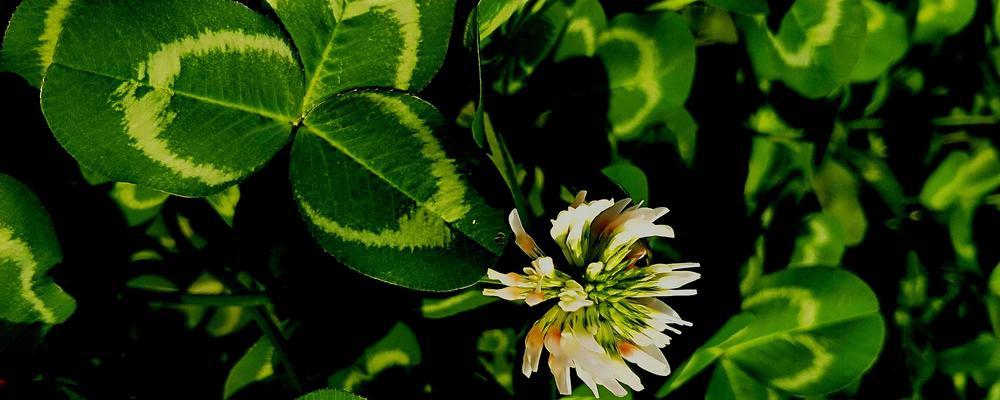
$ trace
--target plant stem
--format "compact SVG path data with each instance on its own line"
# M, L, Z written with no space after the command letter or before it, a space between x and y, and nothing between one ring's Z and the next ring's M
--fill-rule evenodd
M931 120L932 125L939 126L958 126L981 125L994 125L1000 123L1000 118L995 116L983 115L969 115L967 116L952 116L935 118Z
M271 317L266 305L258 305L246 308L250 312L252 318L258 326L262 333L272 345L279 362L285 370L288 383L297 393L302 394L302 388L298 377L294 369L286 350L287 346L287 342L285 337L280 328ZM214 271L214 275L228 288L237 295L247 295L247 289L229 270L223 267Z
M138 298L148 302L166 303L173 304L188 304L214 306L235 306L242 307L261 306L270 304L270 300L266 295L260 294L195 294L149 291L146 290L133 289L125 291L128 296Z

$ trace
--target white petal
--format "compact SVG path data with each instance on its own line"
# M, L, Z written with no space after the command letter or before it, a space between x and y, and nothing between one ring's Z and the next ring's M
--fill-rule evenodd
M576 341L586 349L592 352L596 352L600 353L605 351L603 347L598 343L592 334L581 327L578 327L573 331L572 335ZM564 337L567 332L563 332Z
M687 263L656 264L652 265L646 268L650 268L656 273L665 273L677 270L683 269L700 267L700 263L687 262Z
M700 278L700 274L692 271L673 271L662 275L663 276L658 279L657 286L663 289L676 289Z
M646 346L642 348L626 343L619 346L620 352L623 358L656 375L665 376L669 374L670 369L665 358L660 350L654 346Z
M569 366L563 361L555 357L550 352L548 364L555 380L557 387L561 395L568 395L572 393L570 371Z
M544 276L548 276L553 274L555 269L553 259L550 257L542 257L535 260L531 263L534 268L540 275Z
M596 383L592 375L583 368L577 367L577 374L578 376L592 392L595 398L599 398L599 391Z

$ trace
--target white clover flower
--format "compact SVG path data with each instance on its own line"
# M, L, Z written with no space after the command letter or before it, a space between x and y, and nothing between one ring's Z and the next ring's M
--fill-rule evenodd
M670 373L670 367L661 349L671 342L663 330L680 333L674 325L691 325L657 297L695 295L697 290L679 288L701 277L698 273L685 270L700 265L691 263L645 265L642 261L649 251L642 240L649 237L674 237L670 226L654 224L656 220L668 212L666 208L651 209L636 205L626 209L631 199L585 201L586 192L580 192L572 205L552 220L551 236L561 249L564 260L557 261L546 255L523 227L516 209L510 213L509 222L515 235L515 243L533 260L523 275L514 272L505 274L489 269L488 277L507 287L500 289L484 289L483 294L513 301L524 300L530 307L557 297L558 304L547 311L531 328L526 337L522 371L526 377L537 371L543 348L549 350L548 364L561 394L572 394L570 370L575 368L578 377L598 396L598 385L604 386L618 397L627 394L623 384L637 391L643 389L640 379L624 361L629 361L654 374L665 376Z

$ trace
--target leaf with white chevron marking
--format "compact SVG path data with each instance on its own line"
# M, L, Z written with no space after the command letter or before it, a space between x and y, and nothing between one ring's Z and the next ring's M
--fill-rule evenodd
M738 19L744 31L749 54L758 78L780 80L802 95L811 98L819 98L827 95L849 80L865 45L867 28L865 10L860 0L796 0L782 20L777 33L773 33L767 25L767 17L763 15L745 16Z
M446 140L444 119L434 107L413 96L379 91L360 91L339 95L324 102L307 116L293 146L291 161L291 176L294 192L304 216L322 246L346 265L374 278L407 287L426 290L451 290L474 284L503 249L496 239L497 234L504 231L502 213L488 205L469 185L461 164L448 155L457 139Z
M577 0L573 5L571 12L571 17L555 52L554 59L557 62L576 57L589 57L594 55L597 49L597 40L600 33L606 28L608 21L603 8L598 0Z
M711 339L674 373L657 395L662 396L677 388L717 360L727 370L732 385L740 385L741 375L753 376L763 386L797 396L807 396L828 393L844 387L859 377L874 364L885 340L885 327L874 292L858 277L840 268L816 267L787 269L764 277L756 291L745 298L742 305L743 312L735 316Z
M598 35L596 52L603 62L608 73L610 96L608 117L615 135L622 138L632 138L650 123L663 120L670 109L683 106L688 96L694 78L695 56L695 46L694 39L684 19L673 12L664 12L656 14L639 15L633 14L620 14Z
M417 92L427 84L443 63L450 37L455 5L454 0L267 0L268 4L274 9L291 35L305 66L306 79L303 109L308 110L328 97L353 88L370 87L393 88Z
M73 9L73 17L66 21L42 89L42 107L50 127L58 140L84 167L117 181L131 182L170 193L192 196L208 195L239 182L261 166L289 141L293 123L299 120L303 74L293 51L275 23L239 4L224 0L189 1L177 0L158 1L155 6L136 0L89 2Z
M81 0L24 0L17 8L10 21L3 40L3 46L0 50L0 70L17 73L27 80L32 86L39 87L45 72L51 63L57 43L65 23Z
M56 324L65 321L75 310L75 301L48 276L47 272L62 259L60 247L48 215L39 200L26 186L6 175L0 173L0 319L20 323L40 322L46 324Z

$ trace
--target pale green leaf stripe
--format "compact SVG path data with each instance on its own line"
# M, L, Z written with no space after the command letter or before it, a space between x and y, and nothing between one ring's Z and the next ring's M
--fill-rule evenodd
M27 243L14 237L14 231L0 224L0 261L9 261L19 268L20 295L39 316L40 320L48 324L53 324L57 321L54 312L47 307L39 296L33 291L33 281L38 269L38 265Z
M619 41L631 44L635 49L638 55L638 67L633 77L625 82L622 86L631 86L642 92L644 96L643 103L629 119L615 124L613 129L617 133L626 133L637 129L656 108L663 95L657 73L657 67L660 63L656 41L638 31L622 27L613 27L604 31L600 36L599 41L601 45L614 41Z
M153 208L161 205L166 201L169 196L168 194L159 192L152 196L141 198L137 192L139 186L132 184L120 182L115 184L112 190L112 196L122 205L130 209L137 210L143 210ZM151 189L144 192L148 195L154 192Z
M789 334L785 336L785 340L799 344L809 351L813 356L812 362L809 367L796 371L785 377L771 380L772 385L791 390L801 389L822 379L835 358L824 345L808 334ZM757 305L780 299L786 300L789 304L798 309L797 323L799 329L811 327L815 324L819 310L820 304L809 289L794 287L781 287L762 290L747 298L742 305L744 309L751 308ZM736 345L733 350L742 346Z
M762 290L747 298L743 303L742 309L747 309L761 304L780 299L784 299L799 310L797 320L799 327L803 328L812 326L816 321L820 304L813 295L812 291L804 288L790 287L780 287L778 288L771 288Z
M843 13L844 0L827 0L820 22L808 28L805 33L805 39L795 50L791 50L768 29L766 28L765 15L756 16L757 22L763 26L779 57L789 66L800 68L805 68L811 66L815 60L815 53L818 48L829 45L833 41L836 28L840 25Z
M411 79L418 62L418 47L421 39L420 14L416 2L412 0L359 0L348 3L343 14L344 21L365 14L381 7L392 12L399 26L403 41L403 49L398 58L398 63L396 81L396 87L405 90L409 89Z
M819 381L824 378L835 358L833 354L829 351L827 347L810 335L801 334L789 336L787 340L797 343L807 349L812 355L812 361L809 366L784 377L770 380L773 385L787 390L799 390Z
M64 22L69 15L69 10L75 0L56 0L54 4L46 11L46 17L44 21L44 28L42 34L39 38L40 45L38 49L40 64L43 76L48 66L52 64L57 42L63 30Z
M358 229L345 226L328 218L316 210L303 198L299 197L300 204L306 216L323 231L347 241L358 242L370 247L390 247L402 250L421 248L444 248L451 242L451 233L447 225L425 208L421 207L399 218L395 229L387 228L376 232L365 229Z
M585 46L585 54L588 56L593 55L596 50L596 43L597 31L590 19L584 18L576 18L568 24L565 35L574 34L579 34Z
M953 12L958 8L959 0L941 0L937 1L921 1L917 16L917 23L926 23L930 22L942 14L949 14Z
M367 92L364 97L374 102L398 119L403 126L413 132L414 137L422 143L421 153L426 159L431 161L431 174L436 180L437 190L433 196L408 214L401 216L395 229L386 228L377 232L371 230L350 228L340 224L324 216L313 208L305 199L300 198L303 209L308 217L326 232L348 241L359 242L369 246L386 246L401 249L445 247L451 241L451 232L446 223L453 223L465 216L471 208L464 200L466 188L462 182L453 160L449 159L431 130L411 108L398 98ZM391 184L391 180L378 174L376 170L324 133L306 126L309 130L377 175L385 181ZM407 192L397 187L402 193Z
M472 310L496 301L496 297L488 297L483 295L480 289L471 289L456 295L442 299L424 299L420 308L422 314L425 318L434 319L444 318L461 313Z
M241 31L215 31L207 30L195 37L189 36L163 45L136 68L137 78L123 82L114 93L113 106L123 114L122 126L133 141L132 146L152 160L185 178L196 179L208 185L218 185L230 182L246 174L249 171L232 171L206 163L199 163L192 158L177 154L171 150L168 142L160 137L177 115L167 109L174 94L172 86L182 69L182 61L188 57L202 56L213 53L257 53L273 55L292 63L296 62L291 50L282 38L259 34L248 34ZM287 117L256 109L248 111L281 121L289 121ZM154 89L141 96L137 96L138 89L145 85Z
M388 349L386 350L381 350L369 355L366 365L366 367L369 373L374 374L382 371L388 368L398 366L407 366L411 365L411 359L408 353L401 349Z
M421 307L421 311L424 315L436 313L444 311L456 306L457 306L478 296L482 296L482 294L475 291L468 291L445 299L434 301L425 301Z
M420 12L415 0L361 0L351 1L344 4L344 0L329 0L329 8L338 24L346 20L364 15L381 9L389 11L397 21L402 39L402 49L398 57L395 81L395 87L402 90L410 89L411 79L419 61L418 52L422 34L420 24ZM303 107L307 107L313 103L313 97L315 92L320 89L324 69L321 64L314 71L307 85L304 96ZM330 35L320 58L321 63L329 57L334 45L335 31ZM268 2L276 11L280 5L278 1L274 0Z

